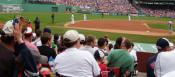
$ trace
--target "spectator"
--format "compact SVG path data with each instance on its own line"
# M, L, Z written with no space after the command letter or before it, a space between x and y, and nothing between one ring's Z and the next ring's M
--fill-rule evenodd
M52 32L50 28L44 28L43 31L43 33L50 33L51 35Z
M134 48L134 43L130 44L132 45L131 48L131 50L129 50L131 55L132 56L133 56L135 62L137 63L137 55L136 54L137 52Z
M108 47L108 54L113 48L113 44L109 44Z
M164 40L167 40L163 42L163 40L160 46L158 48L163 50L164 51L166 52L160 52L157 56L157 58L155 64L155 76L157 77L161 77L167 73L175 70L174 66L175 64L174 60L175 56L174 54L175 52L173 49L172 51L169 45L171 44L169 44L170 42L166 39ZM169 62L166 62L167 61Z
M87 36L85 39L85 46L80 48L82 50L83 50L90 52L93 56L95 52L94 46L95 48L96 41L94 36Z
M35 61L36 61L37 64L41 63L42 64L46 64L48 60L49 59L45 56L40 55L40 53L37 47L33 44L32 43L32 36L33 38L32 33L32 28L31 27L27 27L27 28L24 32L24 40L25 44L28 48L28 50L29 48L33 56Z
M122 41L124 38L125 37L121 37L117 38L117 40L115 42L114 49L120 49L121 47Z
M125 38L123 36L122 40L121 37L117 39L116 42L115 46L118 46L119 48L120 49L115 49L110 52L107 58L108 61L107 66L110 67L119 67L121 72L121 74L120 72L121 76L130 76L131 74L134 70L134 60L130 55L128 51L129 48L130 50L131 46L131 42ZM121 44L118 44L118 42L120 43L119 41L121 40Z
M35 32L38 30L40 30L40 21L38 17L36 17L34 22L35 26Z
M8 55L10 56L11 54L11 57L5 59L7 59L6 61L13 61L10 63L14 64L11 67L11 64L7 64L8 68L4 68L7 69L7 71L6 71L3 69L2 68L1 75L2 73L4 74L0 76L3 76L8 73L10 74L9 71L8 70L11 70L10 73L11 71L11 75L10 77L12 76L13 77L17 77L17 75L20 76L24 77L25 76L30 76L34 77L39 75L37 69L36 64L30 51L26 46L24 43L24 41L22 39L22 34L20 29L22 29L18 26L21 26L17 23L16 22L13 26L13 20L11 20L7 22L6 23L3 28L4 33L1 38L3 44L7 49L2 50L4 51L4 50L8 51L5 53L9 53ZM2 54L0 54L4 56L4 58L9 56L5 56ZM19 72L19 70L22 70L22 72ZM14 56L16 57L13 59L12 58ZM14 59L15 59L15 64L14 63ZM14 40L15 38L16 40L16 41ZM4 61L4 62L2 64L6 62ZM5 65L4 67L6 67ZM13 76L12 75L13 72ZM11 52L8 52L9 51Z
M32 43L36 46L42 46L41 39L40 38L42 34L42 31L41 30L37 30L36 33L36 38Z
M97 63L94 58L89 52L81 50L79 50L80 45L79 34L76 30L69 30L65 32L63 36L63 41L64 45L68 48L66 50L58 55L57 56L55 60L55 69L58 74L62 76L78 77L82 76L86 77L90 77L99 76L100 74L100 69Z
M13 65L16 65L15 58L15 57L12 50L11 50L6 47L1 43L0 44L0 49L1 47L0 54L0 76L5 77L13 77L13 74L15 70L15 66Z
M107 71L107 67L105 63L104 65L104 61L105 55L102 51L97 50L94 54L94 56L101 70L101 73L103 71Z
M47 56L49 60L50 56L51 57L55 59L56 55L56 51L55 50L51 48L52 41L51 38L52 40L52 35L49 33L43 33L43 35L41 37L42 46L39 46L38 48L41 54Z
M149 58L148 59L146 67L147 69L147 77L156 77L154 73L155 64L157 57L158 53L162 52L168 51L170 47L169 41L165 38L159 38L157 41L156 45L158 50L158 51L159 52L153 56Z
M106 50L108 43L107 39L103 38L99 38L97 43L98 45L99 50L98 48L98 50L103 52L105 55L106 57L108 54L108 52Z
M83 34L79 34L81 47L79 48L84 47L85 43L85 36Z

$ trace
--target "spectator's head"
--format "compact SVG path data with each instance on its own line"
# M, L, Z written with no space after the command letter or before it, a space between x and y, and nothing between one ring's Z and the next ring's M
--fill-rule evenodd
M103 51L97 50L96 50L94 54L94 58L95 58L97 62L103 62L105 55Z
M26 27L23 33L24 35L24 39L30 41L31 42L33 37L32 28L30 27Z
M44 28L43 31L43 33L50 33L51 34L52 33L50 28Z
M113 48L118 49L127 49L127 50L131 48L132 47L132 43L127 39L124 37L120 37L118 38L117 39L115 45L115 47Z
M65 47L69 48L73 47L78 48L80 48L80 46L79 33L75 30L69 30L65 32L63 36L63 43Z
M159 52L164 51L169 51L170 49L170 41L166 38L159 38L156 43L157 48Z
M117 38L115 42L114 49L120 49L121 47L122 41L124 38L125 37L120 37L118 38Z
M50 47L52 42L51 38L52 40L52 35L49 33L43 33L43 36L42 34L41 39L42 45L45 45Z
M13 24L13 20L9 20L11 21L7 21L4 25L2 29L1 36L1 41L7 45L13 45L15 41L14 40L13 30L14 30Z
M113 48L113 44L110 44L108 45L109 51Z
M80 44L83 45L85 44L85 36L83 34L79 34L80 40Z
M96 38L93 36L87 36L85 40L85 44L92 47L95 47L96 43Z
M42 31L40 30L36 30L36 37L41 37L42 33Z
M107 43L107 39L103 38L99 38L97 43L99 48L101 49L105 49L107 45L108 41Z

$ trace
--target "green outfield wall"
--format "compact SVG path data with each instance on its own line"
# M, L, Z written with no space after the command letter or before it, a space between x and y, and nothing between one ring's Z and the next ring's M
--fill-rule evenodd
M0 0L0 4L22 4L24 0Z
M25 0L0 0L0 11L3 11L3 9L7 10L6 9L10 11L10 13L12 9L12 11L17 8L14 7L20 7L20 10L23 12L65 12L67 8L71 9L72 12L77 12L79 9L79 7L68 6L60 4L38 4L26 3Z

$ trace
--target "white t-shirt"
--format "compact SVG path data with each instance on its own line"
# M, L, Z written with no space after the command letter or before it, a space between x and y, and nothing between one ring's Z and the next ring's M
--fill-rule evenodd
M34 44L36 46L42 46L41 40L42 39L38 38L36 40L31 43Z
M86 46L80 47L80 50L86 51L90 52L94 57L95 49L90 46L84 45Z
M76 48L70 48L68 49L67 49L63 52L56 56L56 58L54 62L55 64L55 71L60 74L65 76L74 77L92 77L100 75L100 69L97 63L92 55L87 51L80 50Z
M166 73L163 77L175 77L175 71L171 71L171 72Z
M130 52L130 55L133 56L135 61L137 61L137 59L136 50L132 49Z
M173 51L162 52L158 54L155 65L155 73L156 77L161 77L167 73L173 71L175 71L175 50L171 50Z

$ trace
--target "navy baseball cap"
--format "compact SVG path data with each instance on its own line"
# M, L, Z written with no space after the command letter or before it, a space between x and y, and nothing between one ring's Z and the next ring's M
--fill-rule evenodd
M166 38L159 38L157 41L156 45L158 49L167 48L165 47L170 47L170 41Z
M45 32L50 33L51 33L51 29L49 28L44 28L43 33Z

